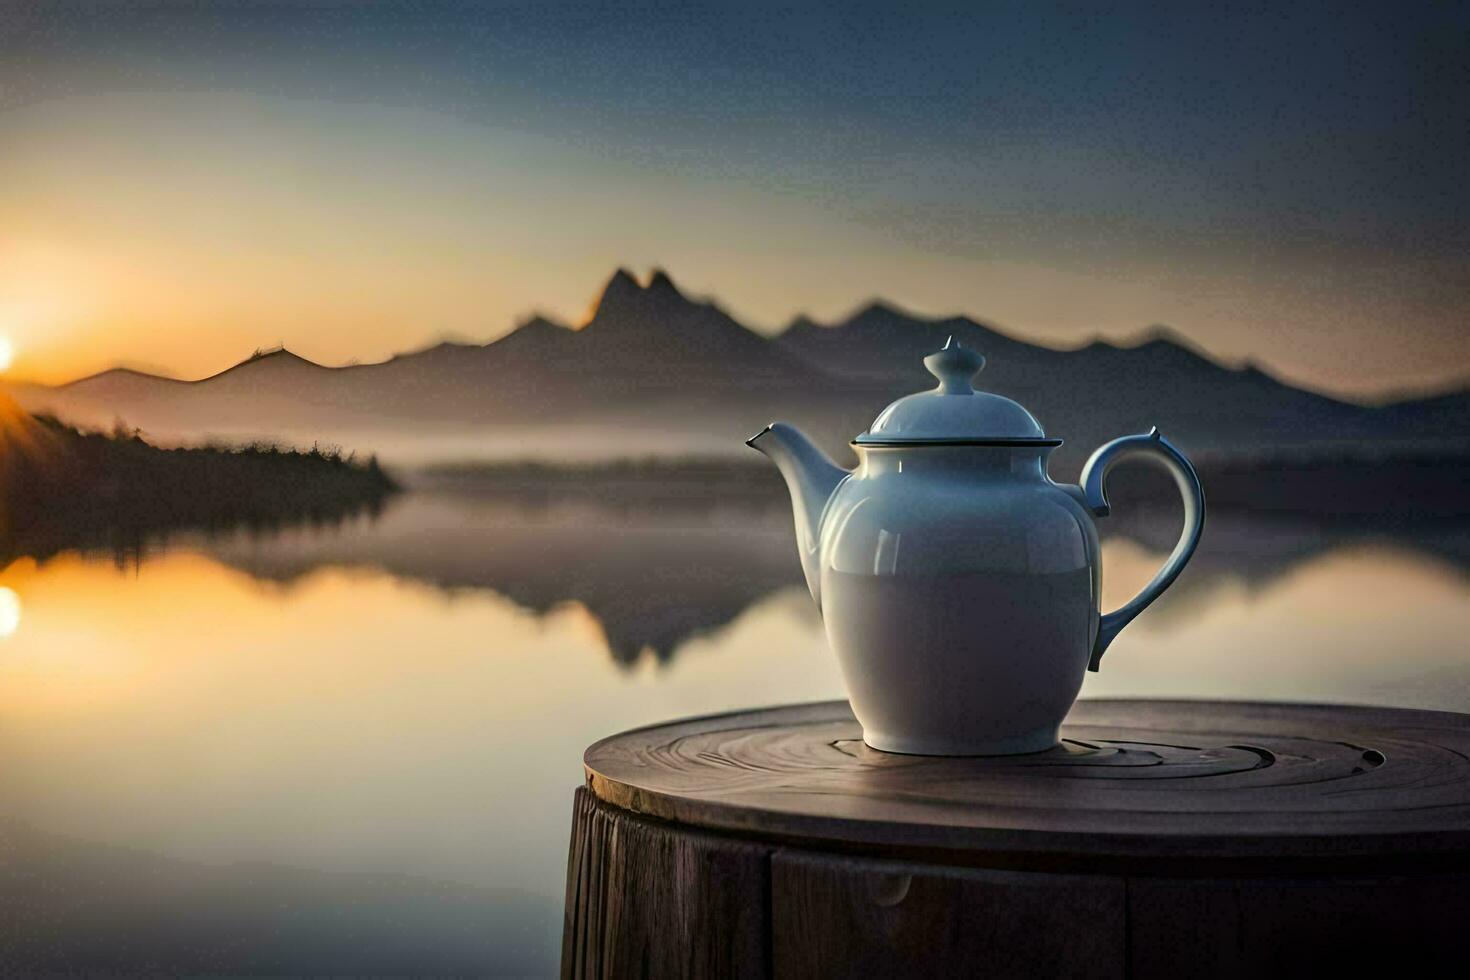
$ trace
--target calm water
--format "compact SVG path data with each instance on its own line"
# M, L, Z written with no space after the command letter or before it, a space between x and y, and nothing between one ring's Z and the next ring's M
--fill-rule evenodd
M800 581L788 516L780 500L649 507L419 491L398 498L378 519L266 537L178 538L139 560L66 554L40 565L22 559L0 575L0 713L0 959L29 968L279 972L324 971L550 973L556 969L570 805L585 745L618 729L692 713L840 696L836 670ZM1470 535L1456 526L1394 532L1222 512L1213 516L1203 550L1172 592L1113 645L1101 674L1089 676L1083 696L1163 695L1369 702L1470 710ZM1178 526L1169 515L1137 520L1105 544L1107 606L1114 606L1150 577Z

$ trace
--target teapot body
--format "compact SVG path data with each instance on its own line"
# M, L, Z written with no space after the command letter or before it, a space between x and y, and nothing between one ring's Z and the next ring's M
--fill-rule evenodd
M1083 468L1081 486L1060 486L1048 478L1044 462L1061 440L1047 437L1038 420L1012 399L974 389L971 380L984 364L984 357L951 341L923 360L938 386L893 401L853 443L861 464L853 474L841 469L793 425L775 421L746 442L775 462L790 489L798 550L807 586L816 600L866 742L878 750L921 755L1002 755L1050 750L1088 670L1096 670L1111 641L1174 582L1198 547L1204 524L1204 493L1191 462L1157 430L1115 438L1094 451ZM1104 485L1116 462L1136 454L1172 474L1184 507L1184 526L1173 550L1147 586L1117 610L1100 614L1100 551L1094 519L1111 513Z
M857 448L861 466L837 487L821 516L819 548L820 600L824 624L867 744L884 751L934 755L984 755L1042 751L1057 744L1059 726L1079 693L1099 629L1099 545L1095 523L1078 490L1053 483L1044 472L1049 447L919 446Z

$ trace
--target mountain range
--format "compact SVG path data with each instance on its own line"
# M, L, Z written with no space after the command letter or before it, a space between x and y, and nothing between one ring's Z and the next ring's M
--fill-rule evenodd
M184 381L118 368L58 386L12 384L12 394L25 408L89 426L112 426L117 419L142 429L154 442L249 441L334 444L405 463L451 458L573 458L743 453L742 439L776 417L800 424L837 456L891 399L934 384L920 361L951 337L988 358L976 386L1014 398L1032 411L1050 435L1067 440L1057 461L1070 470L1101 440L1155 426L1190 451L1232 453L1379 452L1470 448L1470 389L1375 407L1291 386L1255 366L1224 366L1162 327L1129 346L1100 341L1067 351L1030 343L967 317L926 319L875 301L839 323L821 324L801 316L774 338L744 327L714 302L686 296L662 270L642 283L620 268L606 284L590 320L578 330L537 316L486 345L447 342L372 364L324 367L282 349L257 354L207 379Z

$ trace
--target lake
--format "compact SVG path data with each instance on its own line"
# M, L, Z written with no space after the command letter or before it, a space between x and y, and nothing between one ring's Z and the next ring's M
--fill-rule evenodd
M653 502L635 492L505 493L426 487L397 496L380 514L265 534L178 535L147 550L16 560L0 576L0 961L21 969L201 972L555 973L572 798L586 744L624 728L697 713L842 696L836 667L801 581L784 494L681 492ZM1364 522L1225 510L1212 513L1201 550L1172 591L1119 638L1082 696L1165 696L1358 702L1470 711L1470 531L1456 522ZM1177 513L1122 512L1104 544L1105 607L1117 606L1150 577L1177 533Z

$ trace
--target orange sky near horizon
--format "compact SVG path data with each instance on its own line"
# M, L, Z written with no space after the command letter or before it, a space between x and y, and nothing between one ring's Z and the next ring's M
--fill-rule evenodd
M1464 258L1397 259L1355 243L1275 242L1269 256L1189 238L1120 250L1104 259L1069 248L1066 227L981 248L959 246L908 214L900 230L863 201L834 201L817 189L663 172L566 140L499 128L428 110L208 92L85 94L0 110L0 334L15 346L9 379L57 383L123 363L186 378L204 377L276 343L325 364L373 361L450 336L489 341L536 312L577 324L613 268L663 266L687 293L712 296L754 328L774 333L799 312L835 320L877 295L923 315L969 314L1027 339L1066 348L1094 338L1126 339L1155 324L1167 324L1225 362L1254 359L1290 381L1362 397L1463 384L1470 374L1470 348L1457 289Z

